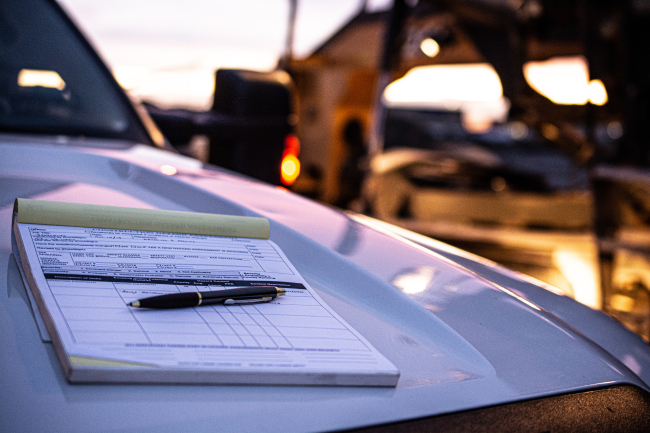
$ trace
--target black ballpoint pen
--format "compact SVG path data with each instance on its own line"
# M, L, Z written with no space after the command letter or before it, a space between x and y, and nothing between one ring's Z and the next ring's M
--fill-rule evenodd
M232 289L198 292L175 293L150 297L134 301L126 305L134 307L158 309L166 309L192 307L215 304L243 304L269 301L277 297L286 293L285 289L273 286L249 286Z

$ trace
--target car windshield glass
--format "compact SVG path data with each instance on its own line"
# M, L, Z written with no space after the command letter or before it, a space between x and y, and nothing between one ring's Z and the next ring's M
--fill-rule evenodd
M0 4L0 131L79 135L110 138L137 139L141 137L140 129L126 100L119 93L119 88L111 82L106 70L52 2L41 0L3 0Z

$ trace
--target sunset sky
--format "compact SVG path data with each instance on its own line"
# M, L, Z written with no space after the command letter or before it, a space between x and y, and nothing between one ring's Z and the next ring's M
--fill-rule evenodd
M236 68L266 71L274 69L285 49L289 12L289 0L111 0L59 0L103 57L122 86L136 99L149 101L166 108L179 107L201 110L210 108L214 85L214 71L219 68ZM434 66L415 70L390 88L386 95L388 104L437 108L452 106L462 111L467 120L474 119L478 125L488 126L493 121L502 121L509 108L501 95L501 84L491 66L483 64L470 66ZM298 0L294 53L296 57L306 57L364 7L368 10L380 10L389 8L393 0ZM525 72L533 87L553 100L555 94L560 94L559 103L585 103L590 96L586 92L594 90L603 104L607 97L602 83L589 83L584 58L567 58L527 65Z
M187 107L200 109L209 107L213 84L213 73L219 66L260 70L272 70L285 48L289 10L289 0L243 0L233 1L211 0L73 0L59 0L110 66L118 80L134 97L151 100L162 105ZM391 0L298 0L298 6L294 50L297 57L305 57L339 28L366 4L368 8L374 10L389 7Z

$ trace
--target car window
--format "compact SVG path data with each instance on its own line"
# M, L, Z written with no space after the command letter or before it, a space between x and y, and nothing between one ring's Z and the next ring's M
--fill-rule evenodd
M142 132L127 101L93 52L79 36L55 4L45 0L3 0L0 4L0 131L77 135L137 140L142 141Z

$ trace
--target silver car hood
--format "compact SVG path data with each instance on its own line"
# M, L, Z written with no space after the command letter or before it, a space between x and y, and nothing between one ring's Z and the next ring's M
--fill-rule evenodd
M141 430L204 430L218 422L224 429L290 431L337 430L400 421L619 384L630 384L647 390L650 379L650 350L645 343L610 318L483 260L428 239L358 215L345 214L296 195L284 189L259 183L223 170L202 167L198 161L144 146L86 140L80 142L0 136L0 259L7 296L0 297L0 321L3 333L0 357L4 408L20 408L41 417L46 412L58 415L44 424L49 431L69 430L88 418L117 430L128 430L148 404L159 407L156 420L140 421ZM65 381L50 345L42 343L11 254L10 236L11 206L15 197L267 217L271 224L271 239L281 247L300 272L325 301L400 369L402 375L396 388L279 387L71 385ZM112 425L104 422L119 412ZM81 419L78 410L89 411Z

